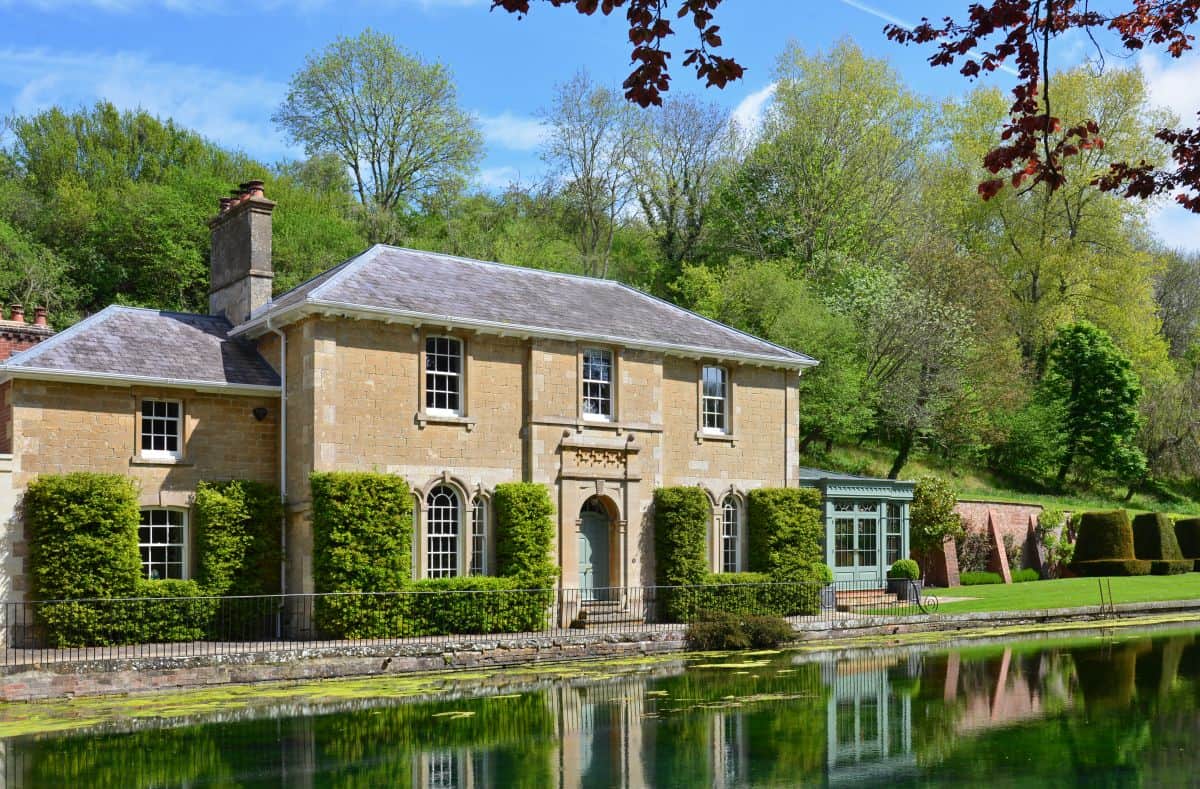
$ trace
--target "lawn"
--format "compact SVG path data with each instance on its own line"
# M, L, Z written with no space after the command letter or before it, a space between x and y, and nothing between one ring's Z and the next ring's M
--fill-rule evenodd
M1068 579L1038 581L1007 585L1001 584L936 589L931 592L940 597L971 597L977 599L941 604L938 613L961 613L985 611L1023 610L1087 606L1098 606L1101 601L1096 578L1074 578ZM1200 573L1189 573L1184 575L1170 576L1115 577L1102 579L1106 595L1110 582L1113 599L1117 604L1126 603L1186 599L1200 599Z

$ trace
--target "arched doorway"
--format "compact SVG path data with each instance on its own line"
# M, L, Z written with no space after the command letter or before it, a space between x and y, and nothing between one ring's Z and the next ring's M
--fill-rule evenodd
M611 573L612 565L612 518L604 503L597 496L593 496L584 503L580 511L578 541L579 586L584 600L608 600L608 589L613 586Z

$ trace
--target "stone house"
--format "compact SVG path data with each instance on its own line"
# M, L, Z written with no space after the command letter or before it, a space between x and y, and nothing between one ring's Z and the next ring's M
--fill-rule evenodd
M284 592L312 592L309 473L332 470L378 470L406 477L415 494L414 578L489 573L494 563L490 493L498 483L525 480L548 486L558 513L556 548L564 587L621 587L653 584L652 491L659 486L701 486L713 505L709 560L714 572L746 568L745 493L754 487L802 485L798 456L799 374L818 362L617 283L379 245L272 299L271 220L275 204L264 196L261 182L250 182L212 218L210 315L189 315L114 305L0 364L0 451L11 453L10 471L1 470L0 598L23 599L25 542L14 508L22 489L39 474L85 470L128 474L141 484L143 566L149 577L187 577L192 568L188 510L198 481L243 478L278 484L286 501Z

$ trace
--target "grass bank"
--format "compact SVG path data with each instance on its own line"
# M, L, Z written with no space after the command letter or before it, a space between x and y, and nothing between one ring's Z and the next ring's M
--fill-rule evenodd
M1101 605L1100 593L1096 578L1065 579L1037 581L1011 585L1001 584L959 587L943 590L934 590L934 594L947 597L970 597L976 599L943 603L937 612L943 614L1001 611L1016 611ZM1184 575L1166 576L1116 577L1102 580L1106 596L1110 583L1114 603L1129 603L1200 599L1200 573L1189 573Z

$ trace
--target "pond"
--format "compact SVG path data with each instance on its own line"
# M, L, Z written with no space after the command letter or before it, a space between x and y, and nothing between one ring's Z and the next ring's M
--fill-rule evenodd
M512 787L901 785L1159 785L1191 783L1200 768L1200 631L1147 634L1113 631L1109 634L930 651L925 647L880 647L835 653L792 652L690 657L603 669L595 666L510 672L501 680L467 677L419 698L390 697L388 684L362 685L343 700L316 704L310 696L290 696L188 718L171 717L171 708L148 720L116 720L69 733L28 735L0 741L5 786L291 786Z

